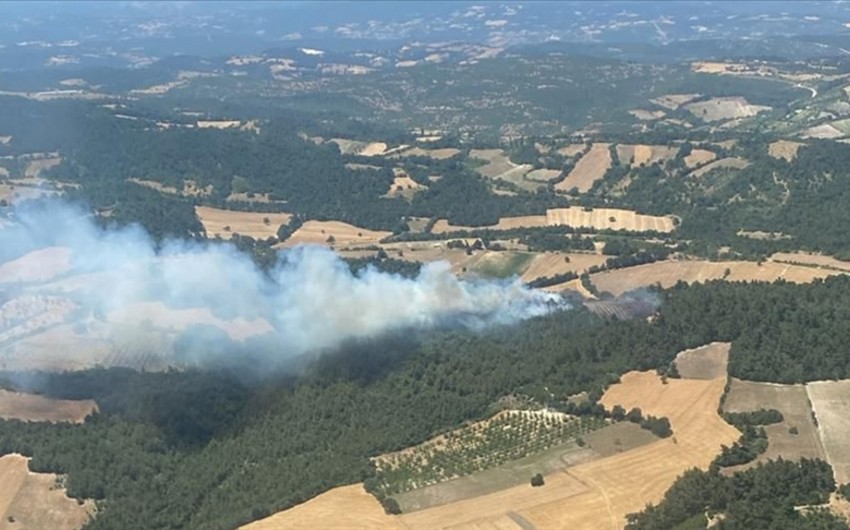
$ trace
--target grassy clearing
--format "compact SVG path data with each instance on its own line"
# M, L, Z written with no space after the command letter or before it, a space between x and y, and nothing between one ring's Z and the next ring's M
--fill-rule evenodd
M489 253L482 259L478 261L472 269L472 272L482 276L498 278L506 278L521 275L528 268L535 256L533 253L517 252L499 252L495 253Z

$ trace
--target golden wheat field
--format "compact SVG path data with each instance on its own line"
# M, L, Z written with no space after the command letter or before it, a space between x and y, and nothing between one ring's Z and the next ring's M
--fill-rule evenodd
M223 239L230 239L234 233L258 239L265 239L276 236L281 225L288 224L292 216L287 213L269 213L243 212L200 206L196 206L195 210L209 237L219 236Z
M570 172L565 179L555 185L555 190L563 192L568 192L574 188L580 193L584 193L590 190L594 182L602 178L611 166L612 160L610 149L610 144L604 143L596 143L591 147L590 151L583 155Z

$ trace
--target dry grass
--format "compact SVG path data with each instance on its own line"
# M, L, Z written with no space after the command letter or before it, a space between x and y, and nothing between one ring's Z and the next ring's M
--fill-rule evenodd
M629 110L629 114L640 120L647 121L655 120L660 119L666 116L665 112L658 110L653 111L640 109Z
M387 197L391 197L402 196L406 198L410 198L418 192L427 189L427 186L421 185L405 174L394 176L394 179L388 191L385 195Z
M646 145L640 144L636 145L618 144L616 147L618 158L621 164L631 163L632 166L649 165L659 162L663 162L676 156L679 149L678 147L672 147L656 145Z
M557 150L557 154L558 153L566 157L573 157L580 153L584 152L587 147L586 144L570 144Z
M850 481L850 432L850 379L839 381L825 381L806 384L806 391L811 402L817 418L819 431L827 459L833 468L836 482L841 485Z
M523 273L521 277L523 281L528 282L543 277L549 277L570 272L574 272L580 274L595 265L602 265L608 257L602 255L587 253L567 253L555 252L553 253L543 253L537 254L528 267Z
M827 123L824 123L810 128L803 132L802 138L831 139L842 137L846 135L841 131L832 125Z
M555 190L563 192L567 192L575 188L582 194L590 190L594 182L602 178L611 166L612 160L608 143L598 143L593 145L589 152L582 156L564 180L555 185Z
M803 385L785 385L744 381L732 378L730 382L730 389L723 407L725 412L744 412L762 409L775 409L780 411L785 419L781 423L764 426L769 442L767 450L754 461L744 467L752 467L758 463L781 457L787 460L797 460L801 458L824 458L825 454L815 425L812 419L812 410L808 400L806 389ZM796 427L799 432L796 436L789 432L790 427Z
M542 182L547 182L558 179L562 175L562 171L555 169L537 169L529 172L524 176L528 180Z
M30 252L19 258L0 264L0 284L5 283L38 282L46 281L66 272L70 269L71 251L68 247L48 247Z
M42 172L46 171L62 163L62 157L55 156L57 157L36 158L28 162L24 174L25 178L37 178L41 176Z
M38 395L13 392L0 389L0 418L39 422L53 422L82 423L87 416L97 411L97 404L92 400L66 400L52 399Z
M546 214L548 226L566 225L573 227L583 227L597 229L605 229L635 231L655 231L668 233L673 231L675 227L673 218L639 214L630 210L599 208L588 211L580 207L549 209Z
M728 358L731 343L716 342L693 349L680 352L675 359L676 368L683 379L712 379L725 377L727 372Z
M800 252L791 253L779 252L770 256L768 259L772 262L804 265L844 271L850 272L850 262L839 260L830 256Z
M414 156L428 157L439 160L447 159L457 155L461 151L456 148L426 149L418 147L414 147L409 149L408 149L392 155L388 158L394 158Z
M481 227L475 227L460 225L450 225L447 220L443 219L438 220L432 228L431 232L435 234L442 234L457 231L469 231L485 229L496 230L508 230L518 228L543 227L548 226L547 222L547 217L543 215L532 215L528 216L521 216L501 218L497 224Z
M73 499L67 497L63 489L55 487L57 475L31 473L28 469L28 459L20 455L10 454L0 458L0 530L29 529L74 530L83 526L94 512L94 504L90 500L80 505Z
M28 200L50 195L54 195L58 193L56 190L44 189L36 187L23 186L19 185L0 184L0 200L5 200L10 203L14 203L20 201Z
M714 152L703 149L693 149L691 153L684 158L685 163L688 168L694 168L706 164L715 160L717 155Z
M606 291L616 295L639 288L659 284L666 289L681 281L688 283L701 282L725 278L729 281L760 281L771 282L781 278L792 283L808 283L818 278L824 278L841 272L787 264L768 262L759 265L754 262L739 261L713 262L696 260L686 261L664 261L598 273L591 276L592 281L600 291Z
M750 163L746 160L741 158L725 158L707 164L695 170L688 174L688 177L698 178L713 170L723 168L727 168L740 170L747 167Z
M240 126L241 122L238 120L209 120L205 121L197 121L195 125L199 128L214 128L219 129L236 128Z
M698 118L706 122L711 122L739 118L752 117L762 112L771 110L771 107L758 105L749 104L745 98L741 97L720 97L698 102L690 103L684 107Z
M380 240L390 236L391 232L369 230L338 221L316 221L312 220L306 222L279 246L288 247L304 244L327 245L336 247L359 246L378 245ZM328 241L333 236L333 242Z
M671 94L658 97L651 100L654 103L658 105L671 110L675 110L689 102L701 96L698 94Z
M276 236L281 225L288 224L292 216L287 213L271 213L241 212L200 206L196 206L195 210L209 237L219 236L224 239L230 239L234 233L258 239L265 239Z
M768 150L769 156L776 158L782 158L790 162L793 161L800 147L804 146L805 144L798 142L784 140L780 140L770 144Z

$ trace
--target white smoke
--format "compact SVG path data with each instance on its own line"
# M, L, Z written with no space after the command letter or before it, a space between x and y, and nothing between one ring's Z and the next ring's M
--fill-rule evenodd
M527 288L517 279L504 281L462 280L453 275L447 262L427 263L416 278L408 278L368 268L354 275L346 263L328 248L309 246L280 251L277 265L268 273L259 270L249 258L229 244L172 240L157 247L147 234L137 227L105 230L97 226L88 215L67 205L54 203L48 208L18 209L14 223L0 227L0 293L9 292L64 293L82 308L124 323L130 318L165 327L182 317L198 318L201 323L223 326L233 339L251 335L238 330L251 329L272 336L280 356L295 355L331 348L346 340L376 336L393 330L458 324L475 329L512 323L569 307L560 296ZM33 250L48 247L70 248L70 260L50 278L28 283L10 272L23 262L17 258Z

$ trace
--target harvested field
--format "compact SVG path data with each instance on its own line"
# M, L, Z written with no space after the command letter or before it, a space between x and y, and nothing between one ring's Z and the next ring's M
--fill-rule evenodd
M367 493L360 483L333 489L306 502L290 509L241 527L240 530L400 530L407 529L398 518L386 514L381 506L373 496Z
M25 421L42 422L56 422L82 423L87 416L97 411L97 404L92 400L63 400L47 398L43 396L9 391L0 389L0 418L7 419L17 419Z
M342 154L355 154L363 156L374 156L386 154L387 149L387 144L383 142L374 142L370 143L338 138L334 138L328 141L336 144Z
M306 222L279 246L288 247L297 245L308 244L324 245L340 247L378 245L381 240L391 235L391 232L369 230L338 221L311 221ZM333 236L332 242L327 241Z
M32 473L28 469L29 459L17 454L10 454L0 458L0 530L29 529L75 530L83 526L94 512L94 503L89 500L78 506L77 501L66 496L64 489L55 488L57 476L53 474Z
M46 171L62 163L62 157L53 157L37 158L29 161L25 169L24 176L26 178L37 178L41 176L42 172Z
M640 120L647 121L660 119L666 116L665 112L658 110L653 111L640 109L629 110L629 114Z
M649 165L659 162L663 162L676 156L678 152L678 147L644 145L640 144L636 145L618 144L616 147L618 158L621 164L631 163L632 166Z
M764 426L769 442L767 450L754 461L737 469L751 467L761 462L780 457L787 460L798 460L802 458L824 458L825 455L817 429L812 419L812 411L804 385L785 385L744 381L733 378L730 381L730 389L723 406L724 412L744 412L762 409L777 409L783 414L784 420L780 423ZM796 427L798 431L796 435L789 432L790 427Z
M845 134L831 124L825 123L810 128L803 132L801 138L831 139L839 138L845 136Z
M213 121L209 120L210 121L197 121L195 125L199 128L213 128L220 129L235 128L240 126L241 122L238 120L217 120Z
M689 111L696 117L701 119L706 122L712 122L738 118L753 117L761 112L770 111L772 107L749 104L745 98L741 97L721 97L687 104L685 108Z
M675 227L673 218L639 214L630 210L599 208L588 211L580 207L549 209L546 214L548 226L564 225L574 227L584 227L596 229L605 229L635 231L641 232L646 231L655 231L667 233L672 232Z
M59 193L55 190L46 189L37 187L5 184L0 184L0 200L5 200L10 203L14 203L20 201L28 200L50 195L54 195Z
M671 94L658 97L651 100L654 103L658 105L671 110L675 110L689 102L701 96L698 94Z
M551 253L537 253L534 258L522 274L521 279L526 282L529 282L542 277L552 277L561 274L572 272L580 274L595 265L601 265L606 261L607 257L602 255L589 253L568 253L555 252Z
M565 179L555 185L555 190L563 192L568 192L574 188L578 189L579 193L584 193L590 190L594 182L602 178L611 166L612 160L609 148L610 144L604 143L598 143L593 145L589 152L582 156L570 172Z
M850 481L850 421L850 379L839 381L827 381L808 383L805 388L817 418L819 434L824 447L826 459L833 467L836 482L841 485Z
M415 156L426 157L442 160L450 158L460 153L458 148L425 149L418 147L414 147L389 156L389 158L395 158Z
M676 368L682 378L687 379L712 379L726 377L729 352L731 344L727 343L716 342L693 349L679 352L675 359Z
M389 189L385 196L390 197L402 196L406 198L410 198L418 192L427 189L427 187L419 184L407 175L396 175Z
M725 158L707 164L693 171L687 175L688 177L697 178L701 177L712 170L726 168L734 169L738 170L746 168L750 164L748 161L741 158Z
M533 191L540 187L542 183L525 180L526 174L532 170L533 166L529 164L525 164L519 165L512 162L504 151L500 149L474 149L470 151L469 157L473 159L481 160L488 163L474 169L482 176L489 179L497 179L512 183L525 189Z
M498 224L479 227L475 227L460 225L450 225L447 220L443 219L438 220L432 228L431 233L437 234L441 234L459 231L469 231L485 229L494 230L508 230L516 228L541 227L548 226L546 216L542 215L535 215L531 216L522 216L501 218Z
M684 158L685 163L688 168L694 168L713 161L717 156L714 152L703 149L693 149L691 153Z
M850 262L839 260L830 256L800 252L792 253L779 252L768 257L769 261L780 263L785 263L810 266L850 272Z
M234 233L258 239L265 239L276 236L281 225L288 224L292 216L287 213L266 213L233 211L201 206L196 206L195 211L204 227L208 237L218 236L224 239L230 239Z
M43 282L51 279L70 270L71 262L71 249L66 247L48 247L30 252L19 258L0 264L0 284L5 283Z
M573 157L580 153L584 152L587 148L587 144L570 144L557 150L557 154L558 153L566 157Z
M480 276L495 278L507 278L521 275L527 269L534 258L534 254L525 252L519 252L501 251L497 252L485 251L475 263L467 269L473 273Z
M793 161L800 147L804 146L805 144L798 142L784 140L780 140L770 144L768 150L769 156L776 158L782 158L790 162Z
M537 169L529 172L524 176L528 180L540 182L547 182L555 180L561 176L562 172L561 170L553 169Z
M591 275L592 282L601 291L619 295L631 290L658 284L665 288L671 287L679 281L689 283L723 279L730 281L756 281L771 282L781 278L792 283L808 283L818 278L822 278L841 273L837 271L818 269L810 267L768 262L759 265L754 262L739 261L713 262L697 260L663 261L626 268L602 272ZM728 268L729 274L725 275Z

